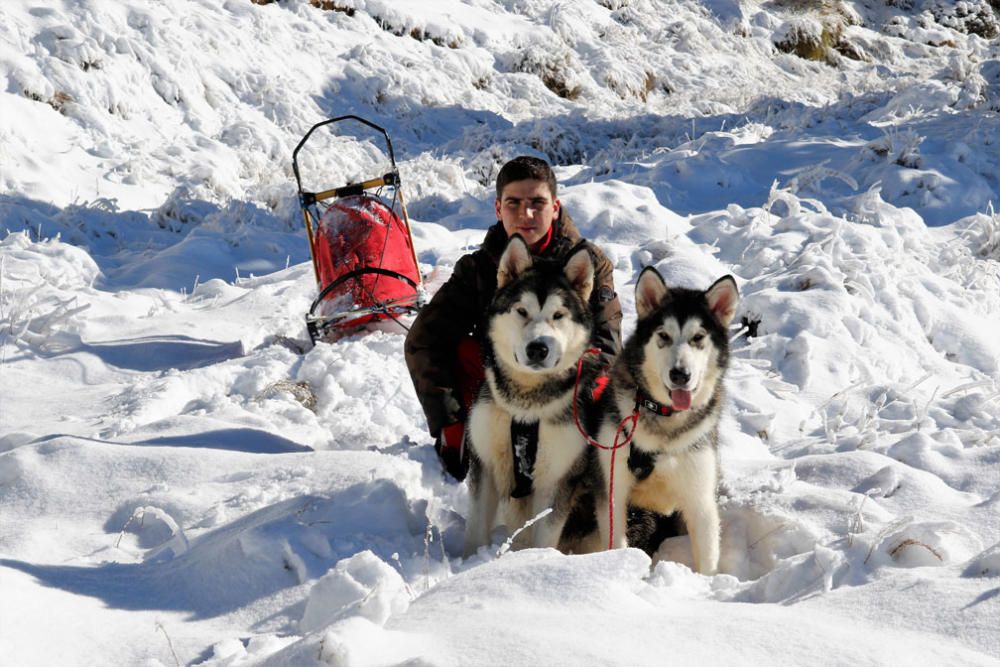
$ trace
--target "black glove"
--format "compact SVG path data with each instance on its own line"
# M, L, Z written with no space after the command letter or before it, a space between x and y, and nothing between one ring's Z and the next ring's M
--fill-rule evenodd
M468 457L464 444L464 423L456 422L443 428L435 443L435 449L446 472L458 481L464 480L468 471L469 464Z

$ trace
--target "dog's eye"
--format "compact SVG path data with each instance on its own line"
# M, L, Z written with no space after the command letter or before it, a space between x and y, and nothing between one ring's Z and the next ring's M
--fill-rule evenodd
M699 333L694 335L691 339L691 343L697 345L703 342L705 338L705 334Z
M671 345L672 341L671 337L666 332L658 332L658 335L661 341L666 345Z
M552 318L554 320L560 320L564 317L564 313L560 312L557 312L553 313Z
M522 307L518 307L516 310L517 314L521 316L522 317L527 318L528 316L528 312L526 308Z

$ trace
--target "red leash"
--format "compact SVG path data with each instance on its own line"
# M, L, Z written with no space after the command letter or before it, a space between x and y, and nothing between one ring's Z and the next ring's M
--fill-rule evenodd
M629 444L634 436L636 424L639 416L638 404L631 414L624 417L619 424L616 432L614 444L610 446L604 445L589 436L583 428L579 420L577 399L584 358L587 354L600 355L600 350L596 348L589 348L579 359L577 373L573 396L573 412L576 425L579 431L590 445L606 451L611 450L611 457L609 479L609 550L614 548L614 482L615 460L617 450ZM622 442L618 442L628 422L631 422L631 431Z

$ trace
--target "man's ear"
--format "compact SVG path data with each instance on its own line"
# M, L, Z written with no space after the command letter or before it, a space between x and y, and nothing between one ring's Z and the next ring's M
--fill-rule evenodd
M518 234L514 234L509 240L499 262L497 278L497 289L502 288L517 278L531 268L533 262L530 252L523 238Z
M558 198L554 198L553 203L553 222L560 219L561 206L561 202Z
M653 266L647 266L641 273L636 285L635 296L635 302L638 318L642 319L658 308L668 296L669 291L661 275Z
M498 197L495 201L495 207L496 221L502 221L501 212L501 202Z
M730 275L726 275L718 280L706 291L705 296L711 310L719 320L722 325L727 328L733 319L739 299L737 286L734 278Z
M583 246L573 253L567 261L564 268L564 274L572 286L580 295L584 301L588 301L594 286L595 270L593 259L587 247Z

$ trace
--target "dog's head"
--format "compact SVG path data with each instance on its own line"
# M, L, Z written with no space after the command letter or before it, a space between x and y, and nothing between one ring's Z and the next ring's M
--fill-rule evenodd
M488 336L495 358L513 369L535 373L544 373L563 370L575 364L590 342L594 320L587 302L593 289L595 270L593 260L587 248L582 246L576 250L563 262L533 258L523 239L518 235L513 235L500 259L497 278L498 288L489 310Z
M734 316L739 297L735 280L728 275L718 280L705 291L668 287L654 267L646 267L637 281L635 297L638 321L635 335L626 347L626 361L635 378L641 378L652 398L681 411L705 404L711 398L728 362L728 328Z

